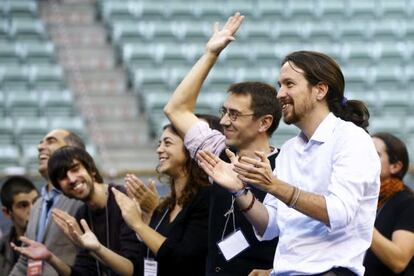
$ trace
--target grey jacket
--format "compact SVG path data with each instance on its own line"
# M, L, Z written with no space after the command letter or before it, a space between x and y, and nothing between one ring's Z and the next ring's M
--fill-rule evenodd
M71 266L74 262L76 256L77 250L74 244L66 236L54 222L52 218L50 218L46 227L44 237L42 243L46 245L48 249L67 264ZM36 240L36 233L43 200L42 196L32 208L28 224L25 235L28 239ZM74 216L79 208L83 203L80 201L68 198L62 194L61 194L54 205L54 207L65 211ZM27 258L23 256L20 256L18 261L13 268L10 274L12 276L26 276L27 264ZM51 276L58 275L56 271L52 266L45 262L43 266L43 275Z

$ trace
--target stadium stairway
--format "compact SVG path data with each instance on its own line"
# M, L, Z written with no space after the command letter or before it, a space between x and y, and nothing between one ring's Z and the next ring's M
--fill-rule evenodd
M105 28L96 19L95 0L72 0L60 1L50 0L48 1L39 1L39 8L40 14L46 25L51 38L56 45L59 61L63 66L70 89L74 92L77 106L86 120L92 141L96 144L99 150L100 166L108 175L119 176L127 171L146 170L154 170L156 163L156 159L154 142L148 138L148 127L144 115L140 113L137 98L128 90L125 72L117 61L114 49L108 42Z

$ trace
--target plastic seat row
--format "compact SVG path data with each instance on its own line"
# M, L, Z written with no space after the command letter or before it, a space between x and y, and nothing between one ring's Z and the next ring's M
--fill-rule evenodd
M350 1L343 0L339 1L294 0L288 1L240 1L192 1L191 5L186 1L176 1L172 2L158 1L101 1L101 12L103 19L107 22L120 19L133 18L143 20L164 18L165 19L181 18L198 20L207 18L212 19L224 19L230 14L238 10L250 18L261 19L271 19L276 17L289 18L300 18L303 20L318 20L326 18L380 18L385 16L392 17L400 17L412 15L412 5L403 0L391 1L358 1L354 0Z
M48 65L16 66L9 66L5 67L0 64L0 89L5 90L29 90L29 88L36 90L56 90L63 89L65 85L64 81L64 77L62 68L58 65Z
M32 92L24 92L20 91L14 92L9 91L8 93L0 92L0 111L3 116L3 114L15 117L30 116L37 116L44 115L49 117L54 116L73 116L75 112L73 96L71 92L66 90L67 91L44 91L40 93Z
M0 20L0 40L31 41L43 41L47 40L48 35L43 23L43 22L38 19L28 19L24 18L24 19L7 20L7 19Z
M25 43L6 41L8 42L0 42L0 65L9 64L17 64L21 63L36 64L51 64L55 63L55 58L54 47L52 43L48 42Z
M0 122L0 143L5 144L9 144L14 143L22 146L27 145L37 145L41 139L49 130L57 128L63 128L76 133L82 137L86 138L86 130L84 121L80 117L76 116L74 117L53 117L49 118L45 117L24 117L18 118L4 117Z

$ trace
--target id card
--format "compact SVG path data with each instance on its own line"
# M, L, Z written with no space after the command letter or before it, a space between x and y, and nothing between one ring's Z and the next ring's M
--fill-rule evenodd
M248 242L244 236L241 230L237 230L228 236L218 243L218 246L223 255L227 261L231 260L234 257L246 249L250 246Z
M37 260L29 259L28 261L27 272L26 276L41 276L42 274L43 264L41 260Z
M157 276L157 265L158 267L157 261L156 261L152 259L145 258L144 261L144 276Z

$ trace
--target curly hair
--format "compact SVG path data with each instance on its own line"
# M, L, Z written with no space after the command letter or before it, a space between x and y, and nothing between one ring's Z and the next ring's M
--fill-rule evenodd
M171 190L170 194L163 198L157 208L157 210L161 212L167 209L173 209L176 202L181 206L184 206L190 202L196 195L201 188L205 187L210 185L207 174L198 166L197 162L190 157L189 152L185 149L186 162L185 167L188 177L187 181L183 189L181 196L178 199L175 191L175 187L174 178L168 177ZM163 127L164 130L169 129L175 134L178 135L178 133L174 126L169 124ZM160 178L166 175L160 175L159 178Z

